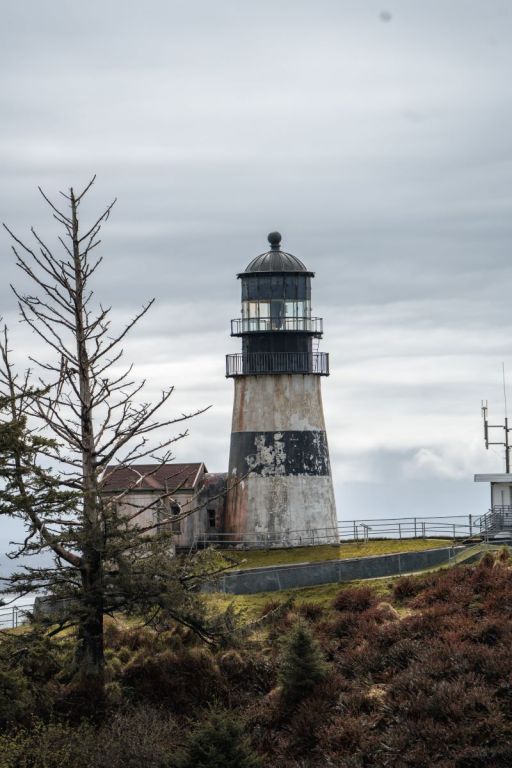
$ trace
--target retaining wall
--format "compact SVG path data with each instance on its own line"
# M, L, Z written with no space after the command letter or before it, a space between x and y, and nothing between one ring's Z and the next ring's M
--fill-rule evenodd
M204 587L204 591L218 591L235 594L248 594L283 590L332 583L399 575L436 567L448 563L464 546L439 548L414 552L407 552L359 558L267 567L233 571L220 577L215 584Z

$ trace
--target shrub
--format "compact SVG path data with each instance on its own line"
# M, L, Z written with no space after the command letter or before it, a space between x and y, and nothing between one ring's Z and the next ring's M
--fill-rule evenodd
M379 624L383 624L387 622L392 622L397 621L401 618L398 612L389 602L381 602L368 609L364 614L364 619L363 623L372 622Z
M335 609L340 611L363 612L372 606L377 602L377 598L373 590L369 587L360 587L358 588L350 588L342 589L335 597L332 604Z
M143 699L157 706L164 705L176 712L191 711L196 707L223 697L225 690L216 662L210 651L204 648L195 647L177 653L170 651L149 655L142 651L132 658L123 671L122 682L133 700Z
M244 735L243 729L233 716L221 711L212 711L207 719L196 727L188 737L184 748L176 761L177 768L260 768L261 762L251 747L248 737Z
M479 568L481 569L490 568L494 568L495 560L491 552L485 552L481 558L478 564Z
M501 563L505 564L509 564L509 563L511 556L510 550L508 546L503 546L501 550L498 552L497 556L497 560Z
M411 597L415 597L424 587L422 580L411 576L403 576L395 581L393 584L393 594L396 600L403 600Z
M385 660L386 667L390 667L395 670L399 670L407 668L413 661L419 658L424 647L422 641L406 638L404 638L392 646L389 650Z
M324 611L322 605L312 602L304 602L297 605L296 609L300 616L309 621L314 622L318 620L322 615Z
M326 714L322 706L311 707L309 700L301 703L288 724L287 730L290 735L289 743L289 747L292 752L301 756L305 753L310 754L317 746L319 739L319 733L325 724Z
M20 670L16 669L0 669L0 729L17 724L23 724L30 716L34 707L34 703L28 683Z
M260 612L260 616L264 617L275 612L279 612L279 609L283 607L284 603L276 599L269 599L264 605Z
M96 728L86 722L76 725L54 722L47 724L36 721L29 729L13 732L0 738L0 765L5 768L90 768L169 768L173 765L179 733L175 724L167 714L146 707L118 713L102 727Z
M360 621L360 613L345 611L340 614L334 616L330 622L322 622L319 628L321 628L325 633L338 638L351 638L357 633Z
M325 678L328 669L318 644L311 632L304 624L298 623L287 638L283 644L278 675L278 679L282 687L282 693L285 704L289 706L296 705L315 689L319 682Z
M324 746L325 753L330 757L335 765L334 760L347 753L358 751L371 738L372 732L364 718L358 716L354 717L350 715L344 714L335 717L332 723L325 726L320 736Z

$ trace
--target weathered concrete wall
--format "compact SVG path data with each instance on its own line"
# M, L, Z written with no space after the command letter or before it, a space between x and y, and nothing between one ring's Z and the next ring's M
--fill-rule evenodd
M380 556L299 564L286 566L278 566L236 571L222 576L215 586L210 585L206 587L207 591L219 591L235 594L248 594L312 586L324 584L391 576L433 568L448 562L458 552L465 547L440 548L418 552L399 553Z
M325 431L325 427L321 393L321 376L295 374L290 375L246 376L236 378L235 383L232 432L246 432L298 430Z
M120 513L128 516L133 514L139 509L145 509L133 521L132 526L143 528L147 525L153 525L157 520L157 509L156 505L147 509L144 508L160 497L161 491L128 492L120 505ZM207 531L206 511L202 509L179 521L180 533L176 532L173 538L173 543L177 546L190 546L195 537ZM173 494L172 501L178 503L183 512L197 506L197 501L194 497L193 492L180 492ZM168 501L168 505L172 502Z
M228 491L225 520L225 531L243 540L245 534L259 533L286 538L287 532L299 530L309 532L320 529L332 532L324 541L335 541L337 521L321 395L320 376L294 374L289 375L247 376L235 378L235 388L228 482L234 486Z

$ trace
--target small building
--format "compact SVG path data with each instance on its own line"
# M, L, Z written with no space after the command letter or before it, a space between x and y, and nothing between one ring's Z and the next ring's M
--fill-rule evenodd
M495 473L493 474L475 474L474 478L475 482L486 482L490 484L490 506L488 512L480 518L480 527L481 531L491 535L504 534L512 535L512 473Z
M118 512L130 517L140 511L133 520L133 525L143 528L148 525L157 524L156 531L172 531L175 545L179 547L189 547L198 541L203 541L211 535L220 533L223 528L225 486L227 474L208 474L205 464L201 462L185 464L172 463L164 464L140 464L127 467L107 467L102 494L107 497L119 496ZM189 516L181 517L185 512L190 512Z

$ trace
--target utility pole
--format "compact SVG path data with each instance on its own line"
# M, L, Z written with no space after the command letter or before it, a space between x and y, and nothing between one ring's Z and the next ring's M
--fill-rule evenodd
M510 474L510 456L509 433L512 429L512 427L508 427L508 418L506 415L504 419L504 424L496 425L490 425L488 422L488 401L482 401L481 411L484 423L484 437L486 450L491 445L496 445L503 446L505 451L505 461L506 473ZM489 441L489 429L504 429L504 440L500 441Z

